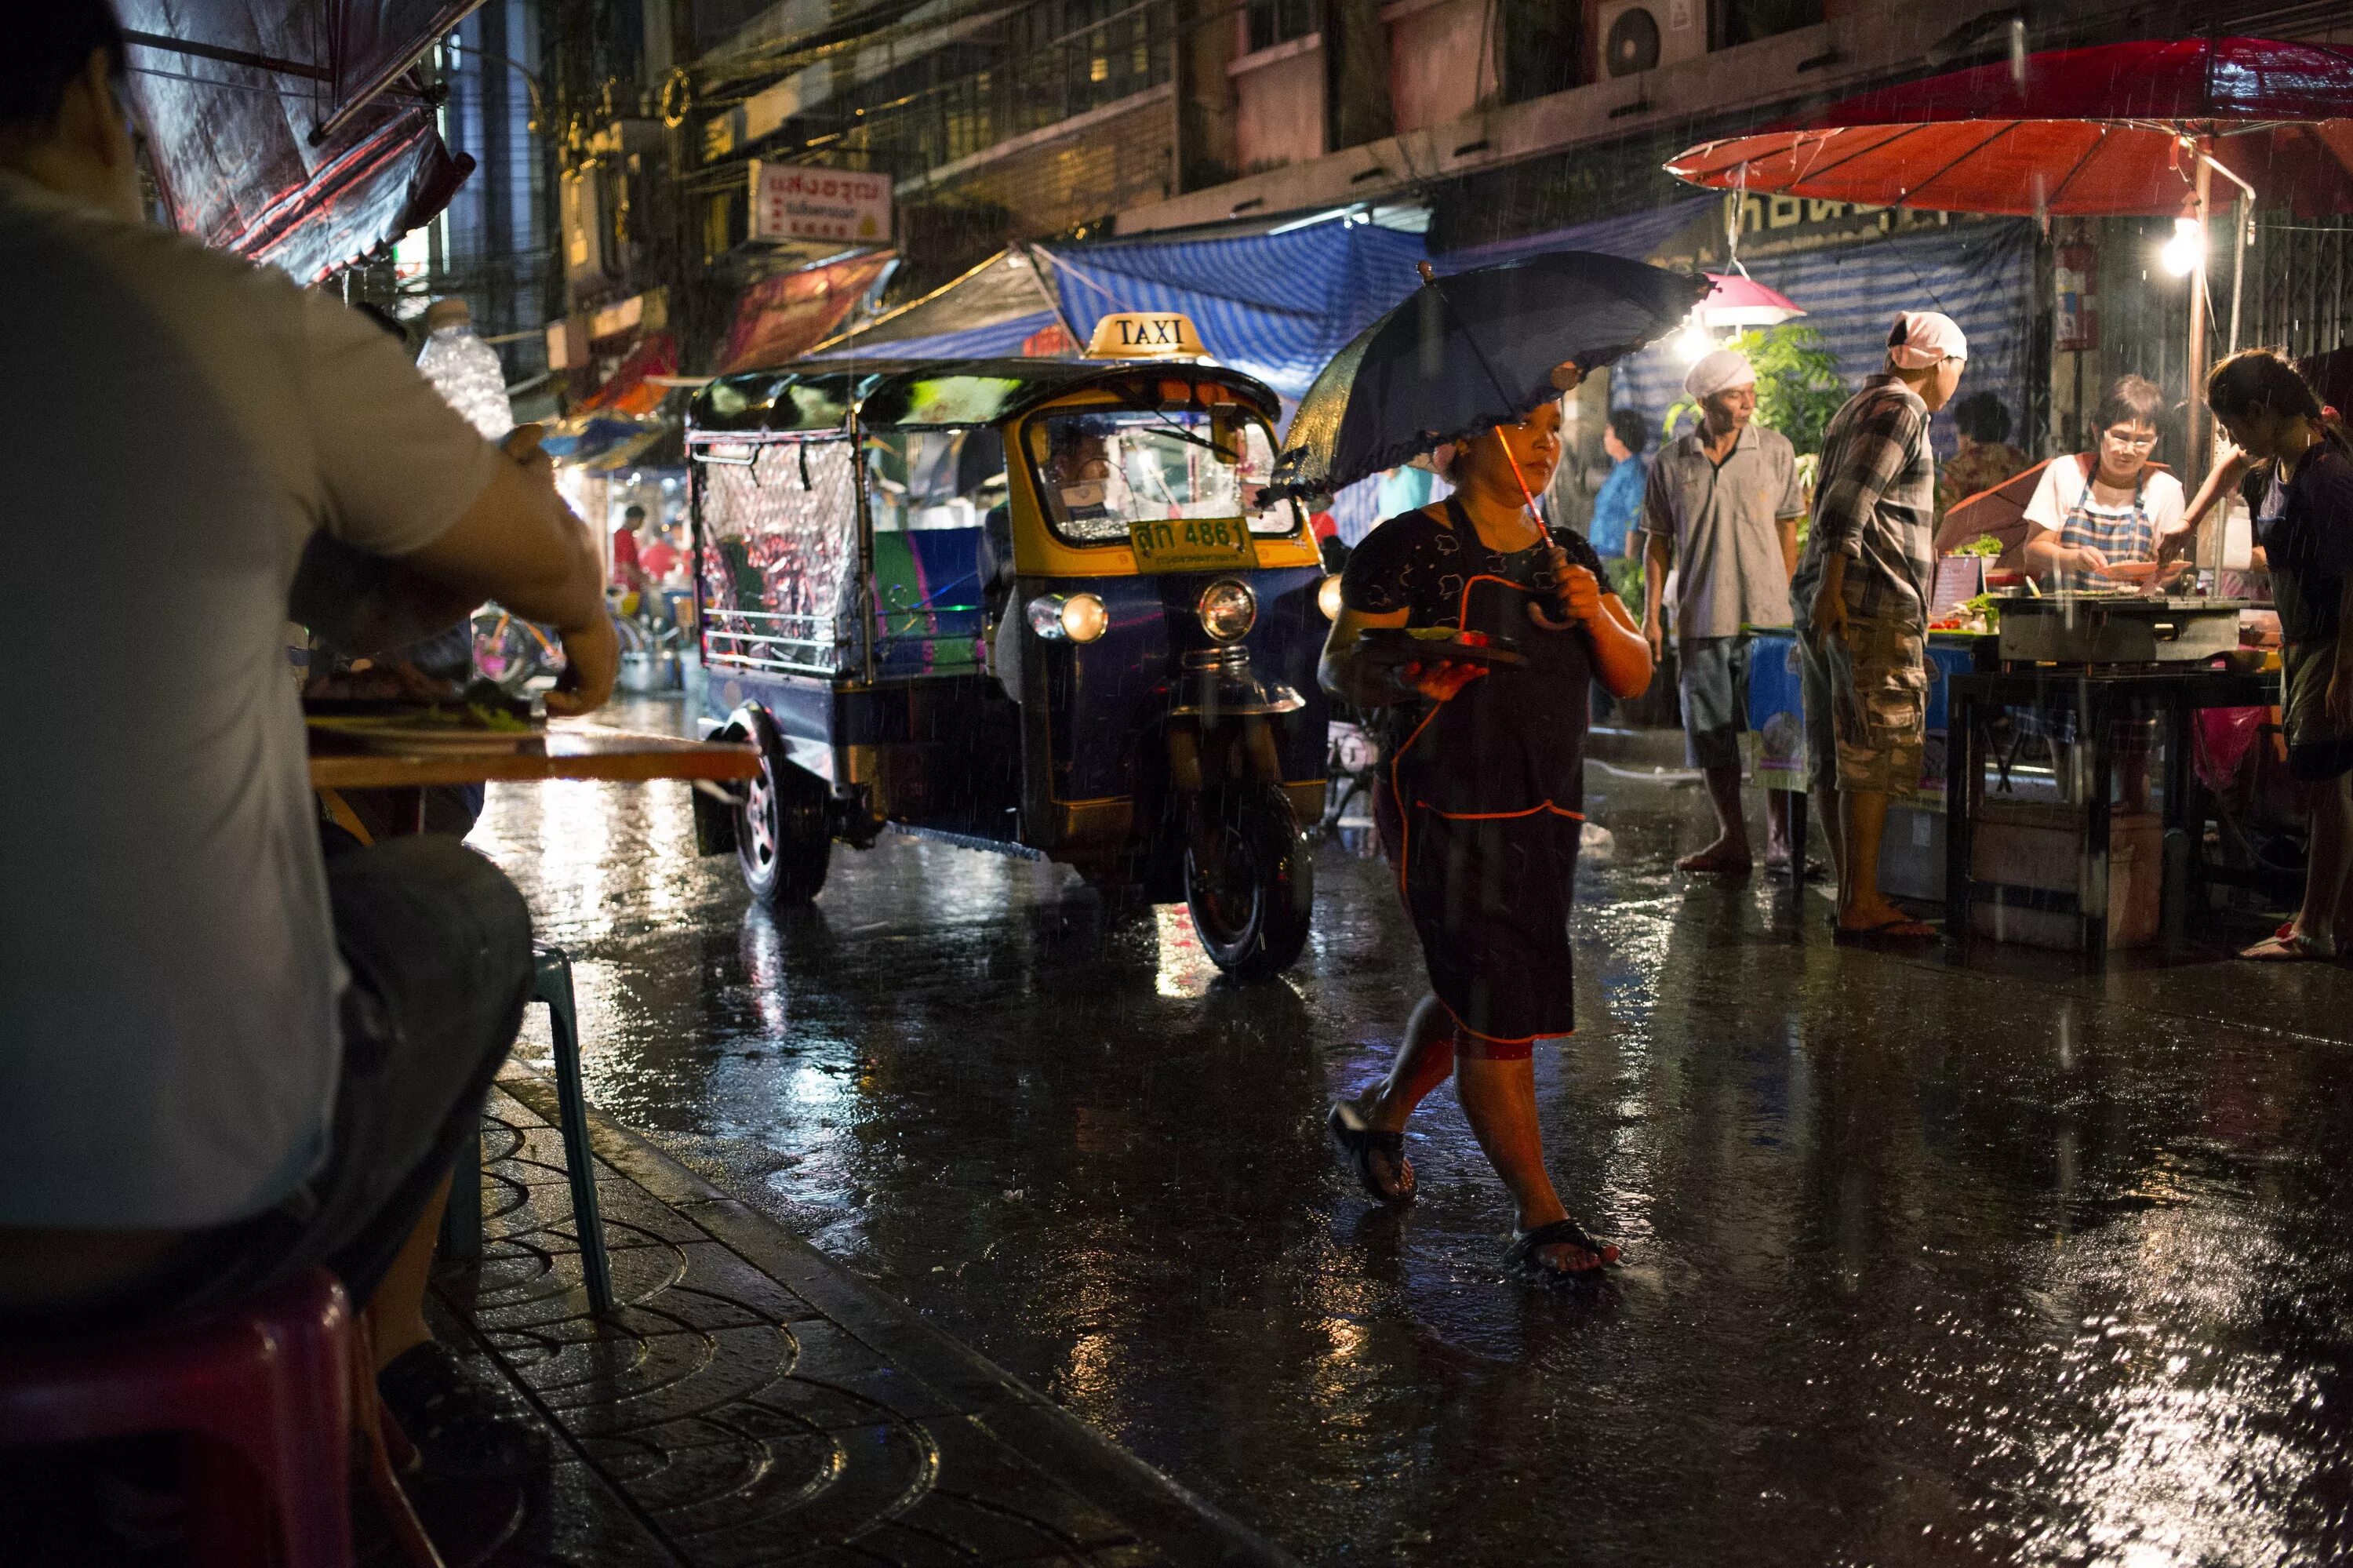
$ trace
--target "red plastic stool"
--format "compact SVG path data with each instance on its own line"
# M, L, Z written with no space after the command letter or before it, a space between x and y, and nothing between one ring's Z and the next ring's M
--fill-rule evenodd
M285 1568L350 1568L352 1554L346 1468L352 1416L353 1319L344 1289L321 1268L204 1321L0 1354L0 1446L63 1444L143 1433L185 1432L206 1441L192 1445L187 1474L192 1540L199 1564L276 1563Z

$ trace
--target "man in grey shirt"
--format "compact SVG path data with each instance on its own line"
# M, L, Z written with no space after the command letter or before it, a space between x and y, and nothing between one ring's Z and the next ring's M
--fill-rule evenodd
M1663 652L1662 594L1670 567L1678 569L1674 615L1687 760L1704 775L1718 824L1715 842L1677 862L1680 871L1747 875L1753 861L1740 791L1740 736L1746 726L1750 626L1777 627L1790 623L1788 584L1797 561L1796 524L1806 509L1791 443L1779 433L1755 424L1756 375L1746 356L1727 347L1704 355L1687 373L1684 390L1701 405L1698 427L1669 444L1652 465L1641 509L1646 536L1646 621L1655 660ZM1769 790L1767 867L1787 867L1789 858L1787 795Z
M318 1262L333 1266L369 1312L395 1412L461 1393L453 1361L432 1346L420 1312L425 1266L455 1144L512 1039L529 978L529 919L512 886L454 839L404 839L323 862L285 630L295 567L314 533L391 563L452 621L486 597L562 629L574 672L551 709L584 712L605 700L617 662L595 541L555 496L547 462L522 441L501 452L448 409L377 327L329 297L147 224L120 87L124 48L104 0L55 0L16 16L0 66L0 273L26 302L0 344L0 380L24 390L5 486L45 543L6 555L0 715L10 760L0 779L0 1321L22 1334L200 1309ZM434 1458L435 1416L411 1433Z

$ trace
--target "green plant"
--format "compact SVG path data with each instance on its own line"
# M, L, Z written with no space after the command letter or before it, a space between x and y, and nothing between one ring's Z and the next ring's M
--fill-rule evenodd
M1820 334L1810 326L1793 324L1737 334L1723 344L1745 355L1757 373L1757 407L1755 420L1786 437L1801 458L1819 453L1825 428L1850 394L1840 376L1836 355L1821 346ZM1698 416L1696 400L1677 401L1665 417L1664 434L1671 440L1685 415Z

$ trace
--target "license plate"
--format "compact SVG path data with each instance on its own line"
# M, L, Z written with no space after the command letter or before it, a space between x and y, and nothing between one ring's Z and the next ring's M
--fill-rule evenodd
M1224 568L1250 569L1255 563L1251 536L1241 519L1201 520L1141 520L1131 524L1131 537L1138 569L1146 572L1215 570Z

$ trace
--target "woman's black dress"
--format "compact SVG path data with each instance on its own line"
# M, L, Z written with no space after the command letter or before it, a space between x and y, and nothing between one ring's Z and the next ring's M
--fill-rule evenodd
M1443 705L1417 700L1391 712L1383 750L1385 842L1423 948L1433 991L1465 1031L1496 1045L1514 1046L1574 1030L1569 915L1582 826L1582 775L1592 657L1585 633L1539 629L1525 613L1532 600L1560 620L1550 553L1539 544L1509 555L1488 549L1457 501L1447 501L1448 524L1417 511L1384 521L1355 551L1343 576L1343 602L1364 614L1408 613L1407 626L1469 628L1526 655L1525 666L1498 666ZM1572 562L1601 576L1601 563L1583 537L1556 529L1552 536Z

